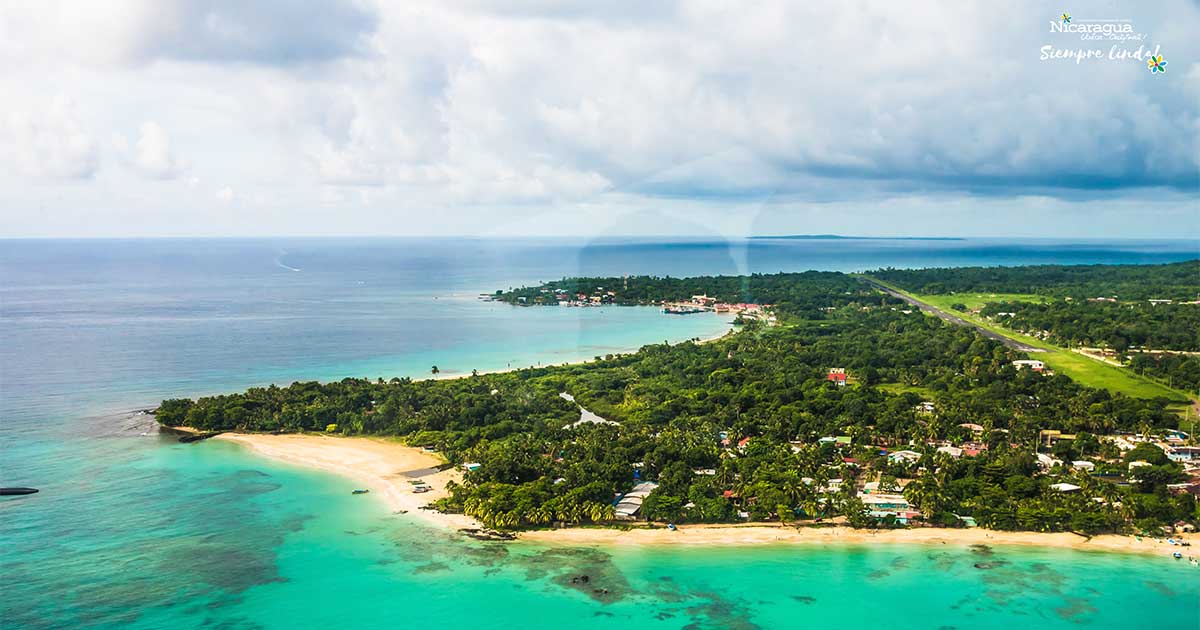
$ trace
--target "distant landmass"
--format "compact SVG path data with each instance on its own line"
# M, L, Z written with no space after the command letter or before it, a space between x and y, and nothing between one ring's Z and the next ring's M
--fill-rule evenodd
M967 239L960 237L882 237L850 236L830 234L818 234L814 235L779 235L751 236L750 239L778 239L801 240L897 240L920 241L961 241Z

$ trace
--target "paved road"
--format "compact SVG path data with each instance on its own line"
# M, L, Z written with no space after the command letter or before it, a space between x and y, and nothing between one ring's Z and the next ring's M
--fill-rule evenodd
M900 299L918 308L922 311L933 315L953 324L971 327L987 338L1000 342L1010 348L1030 353L1040 353L1046 350L1023 343L987 329L918 300L910 296L899 292L868 278L863 278L865 282L883 292Z

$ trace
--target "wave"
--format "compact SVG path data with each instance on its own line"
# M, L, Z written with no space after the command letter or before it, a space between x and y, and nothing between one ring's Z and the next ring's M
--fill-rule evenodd
M288 265L283 262L283 257L287 255L287 252L284 250L280 250L279 254L275 260L275 264L280 267L287 270L295 272L301 272L302 269L294 267Z

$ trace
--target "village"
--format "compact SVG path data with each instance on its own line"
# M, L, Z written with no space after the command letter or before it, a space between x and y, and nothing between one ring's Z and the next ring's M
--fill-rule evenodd
M726 303L705 294L691 296L690 300L680 301L661 300L654 303L662 308L663 314L682 315L708 312L735 315L745 320L761 321L770 325L777 323L775 315L768 312L772 305L752 303ZM530 300L528 296L517 296L513 302L518 305L556 305L566 307L595 307L626 303L620 300L616 291L600 286L589 292L572 292L565 289L550 287L539 288L539 295ZM481 299L494 300L496 296L484 294Z
M822 467L828 478L820 482L808 476L801 481L815 489L820 504L831 502L837 496L852 496L862 503L866 516L878 526L904 526L926 524L920 510L906 496L906 487L947 460L976 457L985 454L998 435L1008 436L1008 430L961 422L953 432L958 439L932 439L896 444L885 438L875 438L865 445L850 435L827 435L815 440L818 447L833 449L832 461ZM1190 434L1176 429L1148 435L1127 433L1097 436L1042 429L1033 448L1039 475L1058 480L1048 488L1061 494L1087 493L1085 478L1095 478L1123 487L1140 482L1140 473L1150 470L1155 464L1135 456L1142 444L1159 449L1169 461L1181 465L1187 480L1167 485L1169 493L1200 496L1200 448ZM638 520L642 502L658 487L656 483L639 479L631 491L615 498L617 520ZM723 430L715 436L723 457L742 457L755 438L750 435L738 438ZM739 506L738 517L749 521L750 513L743 508L754 503L756 497L742 497L734 490L725 490L723 496ZM836 387L845 387L854 377L844 368L829 368L826 379ZM1152 534L1168 536L1194 532L1193 525L1181 521ZM1089 456L1070 455L1079 441L1094 441L1096 453ZM932 417L938 414L936 404L925 400L913 409L920 416ZM1015 361L1016 368L1049 373L1039 361ZM956 515L961 527L977 527L974 517ZM813 445L796 439L789 444L795 454ZM713 476L719 473L714 468L692 470L695 475ZM1114 499L1097 491L1092 501L1109 502ZM1012 440L1006 444L1014 450L1031 447ZM826 520L831 524L847 520L844 516Z

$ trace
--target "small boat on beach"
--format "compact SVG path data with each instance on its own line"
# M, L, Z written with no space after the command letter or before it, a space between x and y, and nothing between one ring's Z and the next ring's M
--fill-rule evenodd
M367 489L356 489L352 491L352 494L356 495L369 493L370 491Z

